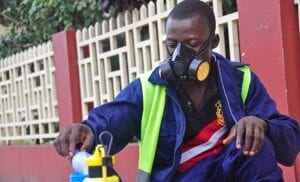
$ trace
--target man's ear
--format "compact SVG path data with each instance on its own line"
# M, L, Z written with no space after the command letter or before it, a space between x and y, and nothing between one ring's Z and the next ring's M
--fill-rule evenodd
M215 34L212 42L212 49L216 48L218 46L220 39L218 34Z

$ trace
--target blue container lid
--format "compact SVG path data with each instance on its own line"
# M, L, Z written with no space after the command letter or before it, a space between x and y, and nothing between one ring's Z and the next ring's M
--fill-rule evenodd
M72 173L70 176L70 182L82 182L87 176L88 178L88 175L76 173Z

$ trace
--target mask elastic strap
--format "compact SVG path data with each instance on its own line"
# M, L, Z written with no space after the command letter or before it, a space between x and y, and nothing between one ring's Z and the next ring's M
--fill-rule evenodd
M196 54L199 55L203 53L208 47L210 43L211 43L213 39L215 34L213 33L211 33L209 38L207 40L204 45L200 50L199 53Z

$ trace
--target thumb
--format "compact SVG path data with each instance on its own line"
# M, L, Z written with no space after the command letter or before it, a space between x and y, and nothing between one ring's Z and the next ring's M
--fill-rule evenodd
M236 127L233 127L230 132L228 136L223 140L223 144L226 145L233 141L236 137Z

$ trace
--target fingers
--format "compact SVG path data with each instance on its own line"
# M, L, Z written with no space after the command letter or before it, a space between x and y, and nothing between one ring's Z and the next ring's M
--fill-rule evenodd
M259 118L252 116L248 116L243 118L236 124L237 131L236 132L236 141L238 150L242 145L243 147L243 154L246 155L254 156L256 153L260 151L263 145L264 140L265 136L266 126L267 126L266 122Z
M83 144L81 148L81 150L85 150L91 146L94 140L94 136L92 131L91 130L87 125L81 124L71 124L73 125L69 125L60 132L59 136L55 139L54 144L56 150L59 154L68 158L72 157L74 155L77 144L81 143Z
M75 151L75 149L78 142L79 144L80 128L81 127L75 126L72 129L72 130L69 136L69 141L68 156L72 157L74 155Z
M55 148L58 153L63 156L67 156L69 151L68 136L69 135L71 131L69 127L67 127L63 129L55 140L54 143Z
M244 143L243 141L244 139L244 134L245 132L243 123L237 123L236 126L237 124L236 128L237 128L236 134L237 132L236 137L236 147L237 149L241 149Z
M82 145L80 149L81 151L85 151L92 146L94 140L94 136L92 135L87 135L87 136Z
M56 150L58 154L62 155L60 156L65 156L63 152L62 153L62 148L61 147L58 143L58 139L59 135L54 141L54 143L53 143Z
M252 146L253 138L253 125L251 124L245 125L247 124L243 125L242 125L240 133L239 132L238 130L238 135L242 141L243 136L244 134L244 146L243 151L244 155L249 155L250 150Z
M89 126L83 125L81 128L81 132L80 139L79 139L82 144L82 145L80 149L82 151L84 151L88 149L92 146L93 143L95 138L94 139L94 135L92 131Z
M255 155L258 151L260 151L263 145L264 140L265 136L265 135L261 133L263 133L260 128L255 128L254 133L254 138L253 142L252 147L249 154L251 156Z

